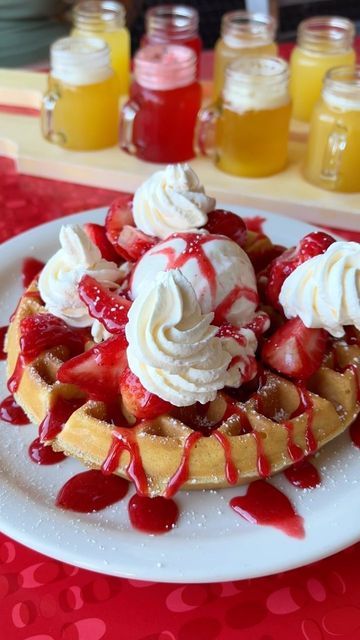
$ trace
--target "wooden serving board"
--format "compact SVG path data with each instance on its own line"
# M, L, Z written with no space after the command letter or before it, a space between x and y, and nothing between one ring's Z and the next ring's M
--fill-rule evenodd
M146 163L126 154L116 147L97 152L78 152L68 151L47 142L41 137L39 120L34 113L23 113L21 109L39 109L46 82L45 74L34 72L0 69L0 154L15 159L19 171L25 174L65 180L81 184L89 184L99 187L133 192L144 179L158 169L159 165ZM306 128L292 127L289 145L289 160L287 168L279 174L267 178L251 179L233 177L218 170L208 159L196 158L191 163L208 191L223 203L235 204L268 210L311 222L336 227L360 230L360 193L352 194L334 193L319 189L309 184L303 179L301 171L306 143ZM12 111L1 110L2 106L19 108Z

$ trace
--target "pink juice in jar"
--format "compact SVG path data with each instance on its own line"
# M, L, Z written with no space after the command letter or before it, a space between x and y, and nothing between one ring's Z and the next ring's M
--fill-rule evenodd
M193 7L182 5L160 5L148 9L145 16L145 24L146 32L141 41L141 48L147 45L164 44L173 44L186 46L194 50L197 57L197 76L199 71L199 63L202 46L202 41L198 33L199 17L198 11Z
M123 106L120 131L120 145L122 149L146 161L161 163L174 163L187 161L194 157L194 131L198 112L201 105L201 88L196 79L196 56L191 49L176 45L148 45L137 52L134 59L134 81L131 87L129 101Z

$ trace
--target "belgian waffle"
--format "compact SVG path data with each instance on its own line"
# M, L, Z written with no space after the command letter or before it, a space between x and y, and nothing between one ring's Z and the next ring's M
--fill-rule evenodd
M75 386L61 383L55 379L57 371L68 355L65 348L60 346L43 352L32 362L24 366L15 397L32 421L39 426L59 398L84 400L82 406L74 410L56 437L46 442L55 449L76 458L89 467L100 468L133 480L139 492L150 496L163 495L169 497L178 489L210 489L242 484L277 473L308 454L313 453L344 431L360 413L359 392L360 332L354 332L358 340L348 345L344 340L334 340L330 350L319 370L308 380L306 387L298 385L281 376L264 370L261 387L243 402L230 400L222 391L209 406L207 417L216 427L207 438L171 415L163 415L153 420L144 420L133 426L118 426L107 420L106 404L96 401L87 401ZM21 299L10 325L6 343L8 377L14 373L20 353L21 320L28 316L44 313L45 309L36 293L38 286L34 282ZM127 416L129 424L136 422L131 416Z

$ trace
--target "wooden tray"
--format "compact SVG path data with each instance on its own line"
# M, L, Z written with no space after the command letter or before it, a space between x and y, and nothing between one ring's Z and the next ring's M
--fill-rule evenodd
M268 178L250 179L232 177L216 169L208 159L198 158L190 162L209 192L221 202L268 210L311 222L356 230L360 230L360 194L343 194L328 192L312 186L303 179L301 172L306 140L306 128L292 127L289 145L289 160L287 168L281 173ZM38 118L33 113L0 111L0 154L11 157L16 160L19 171L25 174L66 180L76 183L119 190L134 191L143 180L157 169L160 165L146 163L124 153L116 147L102 151L90 152L71 152L46 142L41 136ZM33 72L0 69L0 105L20 108L39 109L46 82L45 74Z

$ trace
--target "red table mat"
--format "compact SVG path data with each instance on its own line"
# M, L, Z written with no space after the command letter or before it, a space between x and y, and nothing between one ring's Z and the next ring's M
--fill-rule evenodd
M0 640L263 640L360 640L360 543L341 553L303 568L261 579L201 585L175 585L114 578L79 569L45 557L0 534ZM79 211L109 204L117 192L18 175L11 160L0 157L0 242L38 224ZM342 231L340 235L360 242L360 233Z

